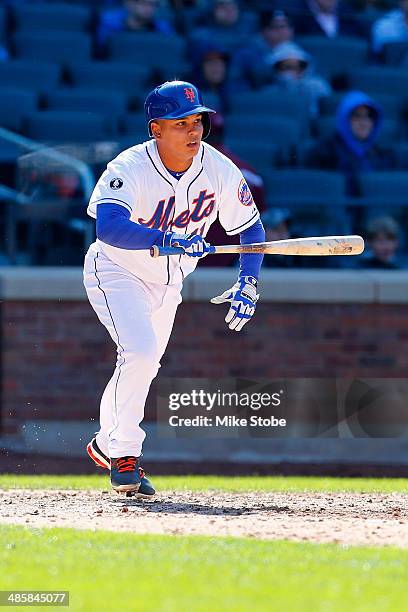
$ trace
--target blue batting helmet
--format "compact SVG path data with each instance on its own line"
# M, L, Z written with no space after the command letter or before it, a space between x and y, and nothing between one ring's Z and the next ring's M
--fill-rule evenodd
M169 81L157 87L148 94L144 105L148 128L149 135L152 136L151 127L151 122L158 119L177 119L186 117L190 115L202 113L203 131L203 138L207 137L210 131L211 124L209 114L216 112L212 109L204 106L200 91L193 84L183 81Z

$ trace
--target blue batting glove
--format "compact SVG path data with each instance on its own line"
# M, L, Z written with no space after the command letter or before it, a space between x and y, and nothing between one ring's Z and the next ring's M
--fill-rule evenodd
M243 327L253 316L256 308L256 303L260 296L256 293L257 283L257 278L250 276L241 276L232 288L217 296L211 299L211 303L218 304L226 302L230 302L231 306L225 318L225 320L231 330L240 331Z
M180 247L184 249L186 255L193 257L203 257L209 253L210 246L200 235L184 234L179 234L171 232L166 232L163 239L163 247Z

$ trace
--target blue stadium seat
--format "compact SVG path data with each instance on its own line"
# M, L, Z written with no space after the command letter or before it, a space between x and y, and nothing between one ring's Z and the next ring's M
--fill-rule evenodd
M383 48L382 55L384 62L388 65L392 65L396 66L405 61L408 57L408 42L404 41L400 41L398 42L394 42L386 43Z
M132 62L153 68L163 69L176 69L183 65L184 59L185 41L178 36L154 33L121 32L114 35L110 41L109 45L110 49L110 57L114 60Z
M90 9L86 6L73 6L69 3L39 2L30 4L13 4L12 9L13 18L17 29L21 31L43 30L43 31L55 29L65 32L70 31L78 31L85 30L90 25L91 15Z
M0 64L0 82L14 87L33 90L38 93L42 93L50 91L56 88L59 84L61 73L61 67L54 63L49 62L22 60L14 60Z
M124 118L123 127L123 131L124 135L128 136L133 142L133 144L138 144L147 140L150 138L148 134L146 123L146 119L144 113L130 113ZM128 140L126 137L126 141Z
M350 76L352 87L366 92L372 95L379 93L394 95L399 92L403 93L408 91L408 71L404 68L375 66L369 66L353 71Z
M146 93L146 88L145 83L149 72L145 65L141 65L131 62L106 62L98 61L96 62L83 62L71 65L69 69L71 82L76 86L106 88L126 92L135 96L140 95L144 98Z
M393 149L395 154L396 162L398 168L408 170L408 142L406 141L404 142L396 143Z
M265 112L291 116L295 115L296 117L304 115L308 111L305 107L304 101L295 94L286 93L277 87L269 87L256 91L244 91L239 93L239 95L233 96L231 100L231 112L235 113L244 112L250 113L257 112Z
M378 172L367 173L360 176L360 183L362 191L362 195L365 205L382 205L386 211L392 212L391 206L403 206L408 208L408 171L376 171Z
M339 173L316 170L292 169L286 169L282 170L276 170L269 173L266 181L269 191L268 201L272 204L284 206L294 206L324 202L327 207L335 208L337 206L344 203L345 199L345 184L343 176Z
M249 140L253 140L255 136L266 140L272 144L282 147L287 147L296 143L300 136L301 126L296 120L282 117L275 117L268 114L259 115L254 113L250 114L244 113L227 115L225 123L225 136L227 140L239 136L244 141Z
M263 175L265 174L275 167L278 158L279 148L276 144L267 140L260 139L256 137L251 140L243 139L239 136L229 137L225 144L235 154L253 166L256 171Z
M268 87L255 92L243 92L236 96L231 96L231 113L254 113L265 116L266 115L275 117L295 119L299 124L301 130L302 136L307 136L309 132L309 110L303 99L296 95L283 92L278 87Z
M2 87L0 99L0 125L13 131L20 131L21 129L23 118L29 113L37 110L38 104L38 95L33 91L21 89L6 86Z
M77 32L36 31L34 32L27 32L17 33L14 38L14 45L17 57L35 60L47 60L65 64L82 61L87 61L91 59L91 38L87 33Z
M5 36L7 28L7 14L6 7L4 6L0 6L0 42L4 41Z
M286 207L292 210L294 214L294 232L306 235L315 233L342 234L350 231L349 221L345 207L345 182L343 176L339 173L314 170L296 169L270 171L265 177L268 206Z
M117 117L126 112L127 99L125 94L121 92L101 89L88 88L60 89L50 94L47 98L47 105L50 110L65 110L95 112L102 113L108 116Z
M349 37L342 37L328 38L324 36L308 36L297 39L297 43L302 47L311 55L318 72L326 77L331 78L339 74L348 74L352 68L363 66L367 60L368 54L368 47L367 43L359 38Z
M35 140L46 142L89 142L102 140L106 140L115 136L112 124L105 115L98 113L86 113L78 111L43 111L29 114L25 119L24 124L26 134Z

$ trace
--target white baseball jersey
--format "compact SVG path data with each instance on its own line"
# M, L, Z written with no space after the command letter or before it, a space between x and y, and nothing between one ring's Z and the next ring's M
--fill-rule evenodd
M179 181L171 175L161 161L155 140L151 140L125 150L109 163L94 189L87 211L91 217L96 218L98 204L112 202L125 207L130 213L132 221L150 228L205 236L217 216L228 235L238 234L258 221L259 214L248 186L241 172L231 160L206 143L202 143L190 167ZM97 239L98 249L114 262L144 281L169 285L178 284L197 266L198 258L183 256L164 257L152 259L148 250L130 250L113 247Z

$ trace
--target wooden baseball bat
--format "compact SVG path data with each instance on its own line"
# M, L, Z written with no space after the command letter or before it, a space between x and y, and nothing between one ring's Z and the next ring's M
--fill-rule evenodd
M251 244L241 245L223 245L215 246L211 245L209 254L234 253L257 253L281 255L319 256L350 255L360 255L364 250L364 241L362 237L357 235L351 235L349 236L330 236L301 238ZM160 256L179 255L184 253L184 249L176 246L170 247L162 247L155 245L150 249L151 256L155 258Z

